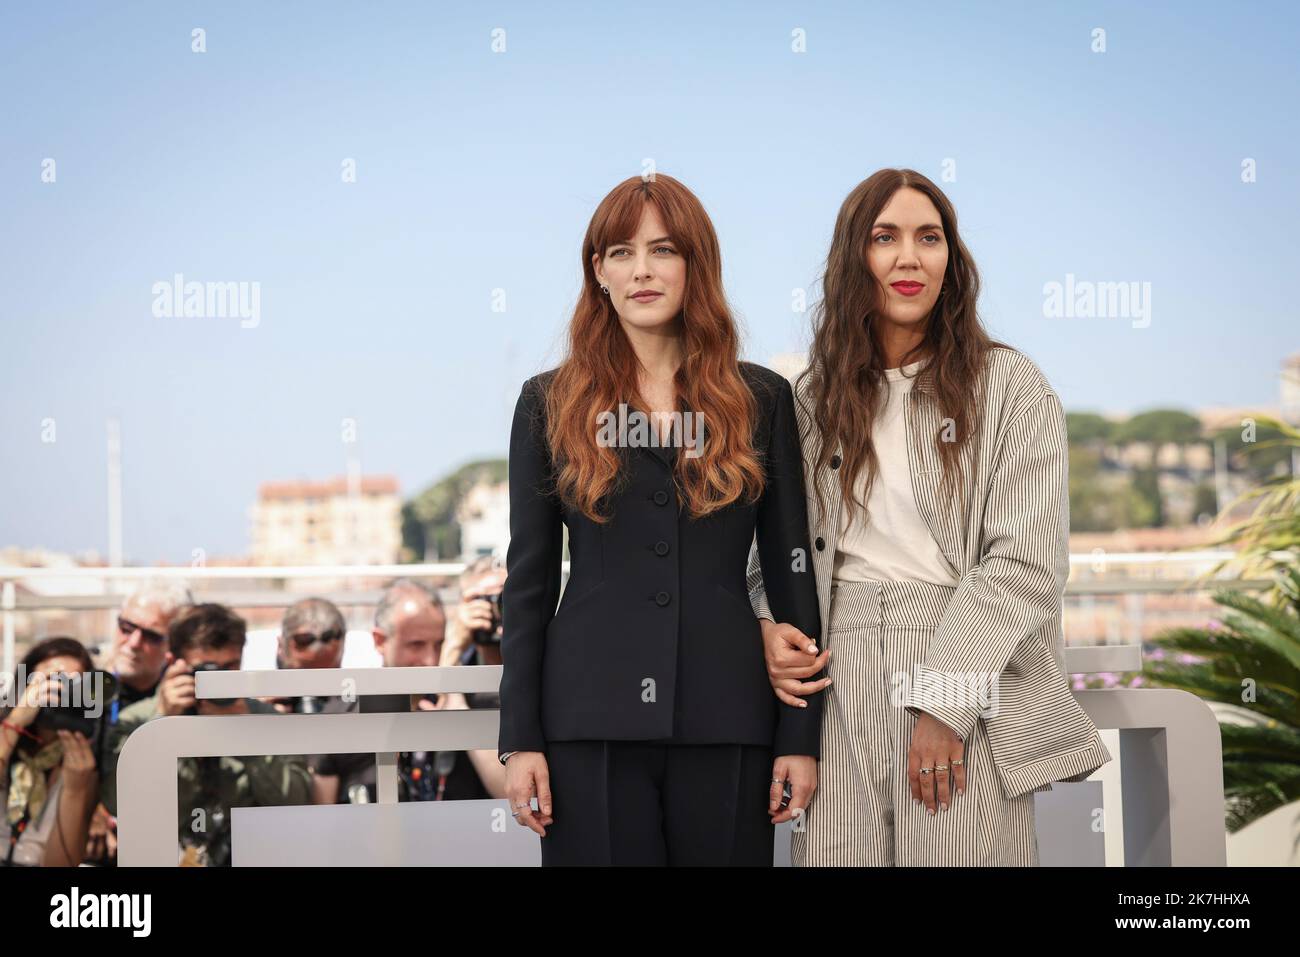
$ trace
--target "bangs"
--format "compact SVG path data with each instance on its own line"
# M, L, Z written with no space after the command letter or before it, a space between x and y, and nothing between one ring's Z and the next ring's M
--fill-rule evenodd
M688 251L688 244L682 231L677 228L664 203L653 193L654 185L642 183L611 197L606 215L593 232L593 250L603 258L611 245L629 241L635 236L646 209L651 208L655 209L664 223L667 237L682 247L683 253Z

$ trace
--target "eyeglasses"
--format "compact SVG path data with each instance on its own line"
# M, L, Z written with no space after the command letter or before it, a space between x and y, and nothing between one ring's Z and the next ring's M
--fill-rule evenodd
M166 636L154 630L145 628L119 615L117 621L118 628L123 635L130 636L139 631L146 642L155 646L160 645L166 642Z
M298 651L307 651L318 642L324 645L330 644L343 638L342 632L335 630L329 630L319 636L309 633L300 633L292 635L290 639Z

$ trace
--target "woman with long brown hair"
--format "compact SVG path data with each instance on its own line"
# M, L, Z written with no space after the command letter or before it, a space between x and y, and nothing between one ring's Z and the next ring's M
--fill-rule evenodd
M809 637L766 606L760 554L750 557L751 601L762 622L772 684L783 703L826 688L819 789L791 843L795 865L1037 865L1033 794L1056 780L1080 780L1111 758L1092 723L1075 700L1063 670L1061 604L1068 567L1067 445L1062 404L1041 372L1025 355L988 337L976 312L979 278L950 201L932 181L913 170L884 168L857 186L841 206L827 259L810 360L795 387L805 462L824 647L819 656ZM825 666L826 679L806 681Z
M764 664L761 630L746 598L746 558L754 541L764 561L763 579L774 610L812 637L820 633L816 593L808 558L806 501L791 386L780 374L738 359L738 335L722 289L720 252L714 228L698 199L678 181L663 174L623 181L597 206L582 246L583 289L569 326L567 352L560 365L523 383L509 441L510 539L504 588L499 752L515 819L542 836L542 864L772 864L774 826L805 806L815 786L821 695L810 696L807 706L775 702ZM572 569L557 611L565 526Z
M93 743L79 730L67 729L56 722L41 720L44 709L70 704L63 699L66 689L61 680L71 676L90 688L94 666L90 654L77 639L62 636L43 639L32 646L20 663L17 674L24 684L16 689L20 696L16 705L0 712L0 805L6 813L6 839L0 847L0 865L79 867L86 851L91 819L98 795L99 775ZM93 702L81 700L79 690L72 704L90 709Z

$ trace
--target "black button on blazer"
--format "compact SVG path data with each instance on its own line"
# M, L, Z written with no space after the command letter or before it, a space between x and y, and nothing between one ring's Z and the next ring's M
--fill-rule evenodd
M544 394L554 369L524 382L514 415L509 452L510 539L503 599L502 673L499 751L545 751L548 740L651 740L687 744L730 743L772 746L775 754L818 755L823 692L805 697L807 708L792 707L776 700L767 676L760 625L751 606L745 581L748 555L756 536L768 600L776 621L793 623L812 639L820 642L819 609L809 542L802 458L790 383L774 371L743 361L739 367L759 406L752 440L768 477L763 497L751 505L738 502L696 521L679 506L671 472L679 449L652 447L619 448L627 480L608 500L613 518L603 526L561 503L554 489L553 461L546 444ZM563 525L569 527L570 577L559 605Z

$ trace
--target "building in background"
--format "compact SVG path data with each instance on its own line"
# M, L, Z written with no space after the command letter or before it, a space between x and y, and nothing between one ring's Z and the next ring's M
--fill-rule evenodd
M358 565L395 563L399 560L401 541L399 484L394 476L351 476L319 481L291 481L263 483L251 512L253 565Z
M495 554L505 555L509 542L509 483L480 481L470 488L459 503L456 510L456 519L460 527L461 539L461 561L469 562L481 556Z

